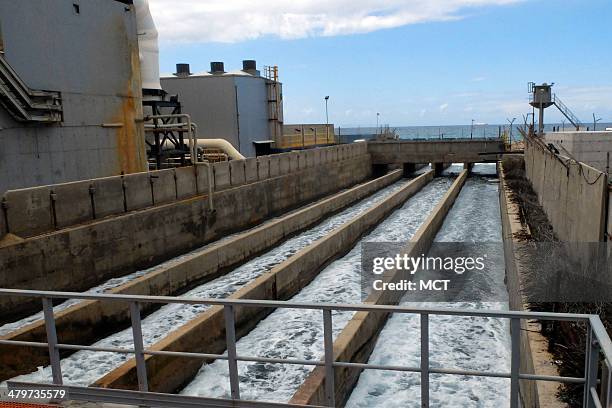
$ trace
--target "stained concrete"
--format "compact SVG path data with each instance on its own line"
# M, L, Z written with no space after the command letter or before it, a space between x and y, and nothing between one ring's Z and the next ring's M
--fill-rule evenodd
M334 357L335 361L366 363L375 345L379 334L385 324L388 317L388 313L362 312L357 312L334 341ZM408 256L417 257L427 252L446 216L460 192L467 177L467 172L465 169L459 176L428 217L414 235L409 246L404 251ZM289 403L305 405L326 405L325 392L325 367L316 367L309 375L291 399ZM359 378L360 370L339 367L335 369L334 373L336 397L336 406L343 406ZM364 303L373 304L396 305L404 294L399 291L373 292ZM409 278L406 274L398 271L391 271L382 275L383 282L395 282Z
M606 229L606 220L608 192L608 181L605 174L585 164L576 162L554 154L548 150L529 142L525 149L525 158L526 174L538 196L539 201L547 215L557 236L561 241L572 242L597 242L603 240Z
M144 205L148 208L34 237L0 248L0 269L5 272L0 277L0 287L14 288L78 291L85 290L111 278L124 275L169 259L220 237L229 232L253 226L274 215L360 182L371 176L369 156L363 155L350 160L326 164L250 184L218 191L214 195L216 214L214 219L208 215L208 196L200 196L164 205L152 207L151 185L148 172L125 176L125 185L128 208ZM32 204L23 215L25 226L30 218L45 219L52 224L51 209L48 197L51 188L29 189ZM20 315L40 309L39 302L3 296L0 300L0 320L14 319ZM215 163L215 183L223 182L219 169L229 170L229 163ZM193 187L195 176L191 177L192 168L185 168L187 184ZM22 207L12 207L10 199L8 211L23 211ZM226 171L224 181L229 183L229 171Z
M367 142L368 151L371 155L374 164L386 164L421 163L425 162L434 163L445 163L468 162L496 161L498 153L505 151L505 143L501 140L467 140L425 140L371 141Z
M195 283L202 284L252 256L272 247L291 235L316 223L327 216L398 180L402 174L397 171L385 176L359 185L326 198L226 240L212 244L203 251L181 257L165 266L136 279L112 289L107 294L172 295ZM73 343L90 344L99 339L99 334L108 331L110 321L115 328L128 324L130 318L125 304L116 302L85 301L55 314L56 326L59 338L65 343ZM29 349L0 346L0 381L33 371L37 366L48 365L48 352L44 349ZM6 340L33 341L44 342L46 338L44 322L40 321L24 327L2 338Z
M522 294L524 285L525 276L520 262L521 256L517 249L519 240L515 237L528 234L528 228L522 221L521 211L518 205L512 201L510 191L505 180L503 168L500 164L500 183L499 196L506 269L506 281L509 297L510 309L520 311L530 311L528 303ZM547 351L547 341L539 332L537 323L521 320L520 347L521 364L521 373L558 376L558 371L552 361L552 357ZM557 383L520 380L519 386L521 405L525 407L541 407L560 408L566 406L556 399Z
M232 295L230 299L249 299L288 300L314 279L320 270L330 261L346 252L359 240L360 236L376 225L407 199L418 191L433 178L433 172L428 172L407 184L399 190L337 229L298 252ZM213 306L197 318L187 323L148 349L156 350L222 353L225 349L225 326L222 306ZM202 364L202 360L148 355L146 359L149 389L156 392L174 392L194 377ZM137 385L135 362L133 358L92 385L92 386L135 389ZM235 313L237 339L246 334L273 309L237 307Z

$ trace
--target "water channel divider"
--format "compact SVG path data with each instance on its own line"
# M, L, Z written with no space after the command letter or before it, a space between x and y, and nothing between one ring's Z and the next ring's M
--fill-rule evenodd
M355 314L335 340L333 350L334 362L367 363L381 331L385 325L390 314L362 311ZM362 368L348 367L338 367L333 371L334 375L335 392L326 392L326 371L324 367L316 367L309 375L291 399L290 404L302 405L343 406L348 399L361 374ZM454 202L461 190L468 176L468 170L463 170L443 197L417 231L402 252L412 257L417 257L428 251ZM386 291L382 292L373 292L364 303L371 305L397 305L400 301L403 294L401 291ZM382 275L383 282L397 282L408 277L404 271L392 270ZM428 386L428 379L427 384L423 384L428 372L422 373L422 386ZM335 395L335 401L329 401L330 395Z
M350 250L362 235L373 228L434 178L434 174L432 170L410 181L404 186L364 212L356 216L324 237L312 243L233 294L227 299L280 300L288 300L310 283L327 264ZM183 351L206 353L222 353L226 347L226 327L223 307L214 306L182 326L147 349L157 351ZM180 389L193 379L202 365L202 361L182 357L166 355L147 355L145 359L148 376L148 388L156 392L174 392ZM138 381L136 359L131 359L94 383L95 387L122 389L137 389ZM235 338L239 339L250 331L264 318L271 313L274 309L235 307Z
M173 295L193 286L212 280L250 258L271 248L291 236L318 223L323 219L399 180L402 176L402 170L396 170L388 174L337 193L294 211L263 223L259 226L238 234L228 239L207 245L205 249L181 256L148 273L105 292L110 294ZM130 312L120 303L95 300L86 300L55 313L55 317L58 336L63 342L77 344L90 344L122 327L127 327L130 323ZM49 364L49 356L43 350L0 346L0 381L35 371L37 367ZM14 331L0 338L4 340L31 341L45 341L46 337L44 320L38 320ZM142 312L152 311L155 305L142 305Z

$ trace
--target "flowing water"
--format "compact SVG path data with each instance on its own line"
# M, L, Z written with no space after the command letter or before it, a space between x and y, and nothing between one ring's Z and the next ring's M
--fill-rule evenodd
M430 363L432 367L503 372L510 372L510 350L508 322L504 319L445 316L430 316ZM497 185L494 180L475 177L468 179L436 238L440 242L500 243L502 239ZM509 405L509 380L500 378L472 377L434 374L430 376L430 406L435 407L500 407ZM348 402L346 407L420 407L420 373L373 370L364 370ZM368 363L384 365L398 365L418 367L420 363L420 324L418 315L396 314L391 317L382 331ZM502 263L480 279L490 279L492 289L491 302L460 302L432 303L403 301L402 305L412 307L427 307L508 310L507 294L504 282L504 267ZM489 173L494 167L476 166L477 172Z
M276 358L293 358L311 360L320 360L323 352L321 311L291 309L278 309L260 323L247 335L237 342L237 355ZM345 256L333 262L297 295L292 298L290 302L345 303L361 303L361 241ZM314 367L295 365L239 362L240 390L242 399L287 402ZM450 186L453 179L444 177L433 180L361 240L372 242L403 242L410 239ZM212 397L229 397L229 377L227 361L218 360L208 365L204 365L194 380L183 390L182 394ZM335 338L353 316L353 312L333 312L333 334Z
M269 251L247 262L230 272L216 279L195 288L185 294L185 296L204 298L225 298L311 243L328 234L357 215L367 210L404 186L408 181L401 180L356 203L312 228L293 237ZM104 352L79 351L66 358L62 359L61 364L65 385L89 385L126 361L130 355ZM162 307L141 321L145 348L150 346L208 309L206 305L191 305L171 304ZM95 342L94 346L133 348L131 327ZM16 377L13 380L24 381L52 382L50 366L33 373Z

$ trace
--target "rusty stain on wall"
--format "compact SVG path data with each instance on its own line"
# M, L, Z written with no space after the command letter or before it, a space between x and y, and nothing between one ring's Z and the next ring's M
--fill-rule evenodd
M117 115L120 122L124 123L123 127L117 128L117 149L119 166L118 173L130 173L146 171L147 167L145 144L143 116L139 52L137 40L128 40L128 45L130 53L130 77L126 83L127 94L121 106L121 111Z

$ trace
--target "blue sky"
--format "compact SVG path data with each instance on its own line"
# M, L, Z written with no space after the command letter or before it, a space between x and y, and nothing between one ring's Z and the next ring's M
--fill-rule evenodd
M505 122L506 117L520 117L530 109L527 103L527 81L555 82L555 91L585 123L591 121L593 112L608 122L612 121L612 3L608 0L458 0L402 1L382 0L388 7L376 7L376 1L354 0L344 14L345 1L339 1L334 9L334 1L302 0L303 9L284 10L285 2L276 0L272 7L276 14L251 14L247 8L251 3L240 0L226 0L232 7L226 8L218 1L205 1L209 7L205 10L196 5L181 29L169 29L170 21L181 18L175 4L162 0L150 0L161 41L160 61L162 73L172 73L177 62L191 63L192 72L208 70L210 61L224 61L228 70L240 69L242 59L256 59L259 65L278 65L284 88L285 122L324 122L325 116L323 96L330 95L330 121L342 126L367 126L376 123L376 111L381 113L381 122L394 126L467 124L472 120L492 124ZM547 122L561 120L561 116L551 108L547 112ZM419 7L429 7L423 13Z

